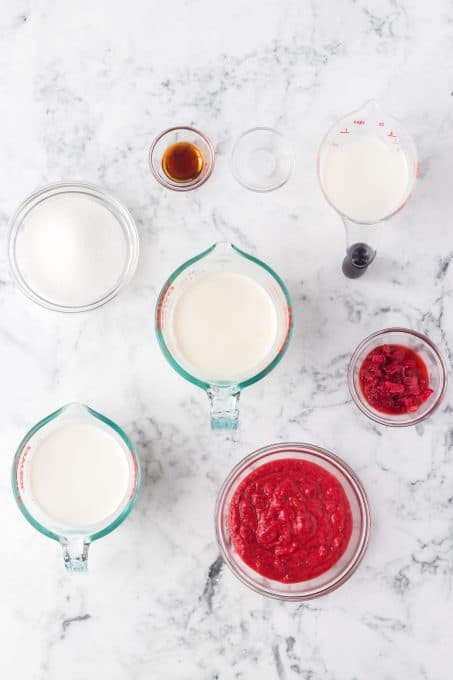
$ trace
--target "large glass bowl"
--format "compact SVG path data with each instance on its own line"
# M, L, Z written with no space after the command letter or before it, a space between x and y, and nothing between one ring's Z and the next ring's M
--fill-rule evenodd
M268 597L289 601L303 601L319 597L333 591L347 581L357 568L364 555L369 540L370 522L370 514L368 500L362 484L351 468L337 456L319 447L301 443L279 443L264 447L250 454L235 466L224 482L218 494L215 511L215 525L217 540L222 556L237 578L254 591ZM334 476L343 487L351 507L353 526L351 537L345 552L335 564L327 571L315 578L297 583L283 583L266 578L245 564L235 549L229 532L228 517L231 500L240 483L254 470L265 464L280 459L291 459L304 460L318 465Z
M414 425L429 417L439 405L443 398L447 385L447 370L444 358L436 346L427 336L409 329L396 327L381 330L374 333L364 339L353 353L348 370L348 386L353 400L360 410L369 418L383 425L400 427ZM386 344L395 344L404 346L416 352L423 360L428 371L429 379L429 387L434 391L426 401L422 403L416 411L403 414L394 414L384 413L374 408L364 397L360 383L360 369L365 358L374 348Z
M125 285L130 282L134 274L138 263L139 251L139 238L137 228L133 217L123 204L110 194L99 187L81 182L60 182L44 186L31 194L20 204L9 222L8 245L8 250L10 269L18 286L24 294L36 303L48 309L63 312L78 312L92 310L104 304L116 296ZM21 235L25 219L35 208L53 197L66 194L77 194L89 198L103 206L115 217L123 233L125 245L125 261L123 269L116 283L100 297L96 299L86 299L83 304L71 305L46 297L29 283L18 262L17 253L18 240Z

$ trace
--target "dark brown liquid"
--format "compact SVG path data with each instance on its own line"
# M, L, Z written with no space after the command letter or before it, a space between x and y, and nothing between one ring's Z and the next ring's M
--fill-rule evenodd
M181 182L185 182L193 180L197 178L203 169L203 158L199 149L194 145L188 142L177 142L166 149L162 159L162 168L167 177L175 181Z

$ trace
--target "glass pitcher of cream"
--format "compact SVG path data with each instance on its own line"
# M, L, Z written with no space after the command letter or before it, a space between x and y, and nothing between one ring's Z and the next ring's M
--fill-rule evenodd
M411 195L419 172L416 148L413 140L401 123L382 111L375 100L371 100L360 109L349 114L333 125L321 144L318 159L318 175L322 191L329 204L341 215L346 231L346 256L343 262L343 273L351 279L362 276L375 257L380 224L402 209Z
M21 512L34 528L62 545L65 567L72 572L86 572L89 544L117 528L125 519L135 504L140 481L139 463L129 438L115 423L83 404L74 403L63 407L40 421L26 434L15 455L12 472L12 484L15 497Z
M157 338L165 357L178 373L207 392L211 409L211 425L213 429L237 429L239 414L239 396L242 389L266 376L280 361L288 345L292 327L291 303L288 291L279 276L264 263L227 242L219 242L180 266L169 278L159 294L155 312L155 323Z

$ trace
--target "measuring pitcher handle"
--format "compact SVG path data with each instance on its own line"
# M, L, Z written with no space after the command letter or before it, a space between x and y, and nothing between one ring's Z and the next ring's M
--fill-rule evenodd
M208 388L207 392L210 403L211 429L216 430L223 429L232 430L236 430L238 426L239 412L239 402L240 390L238 386L219 386L215 385Z
M346 243L346 255L343 261L342 270L344 275L349 278L358 278L363 275L374 260L376 256L378 236L379 236L379 223L371 224L363 224L357 223L343 216L343 221L345 229Z
M72 573L79 573L87 571L87 566L89 541L86 537L80 536L76 536L74 537L62 537L60 540L62 546L64 563L67 570Z

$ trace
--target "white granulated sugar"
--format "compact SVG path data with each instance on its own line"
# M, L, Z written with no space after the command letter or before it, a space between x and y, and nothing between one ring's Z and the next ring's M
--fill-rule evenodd
M25 218L17 239L16 250L17 264L27 284L37 293L49 301L63 306L83 306L99 300L116 286L126 266L127 243L120 223L111 211L94 198L76 192L49 197L32 209Z

